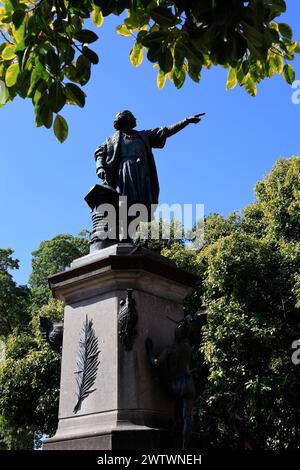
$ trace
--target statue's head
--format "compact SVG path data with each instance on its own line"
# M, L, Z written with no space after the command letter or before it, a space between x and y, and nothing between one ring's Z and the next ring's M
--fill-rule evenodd
M134 115L128 110L125 110L118 113L117 114L114 120L114 126L116 130L128 130L132 129L136 127L136 119Z

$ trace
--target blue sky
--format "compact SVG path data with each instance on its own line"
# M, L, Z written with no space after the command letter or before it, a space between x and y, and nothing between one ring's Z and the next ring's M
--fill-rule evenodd
M218 212L225 215L254 201L253 186L265 173L269 172L277 158L299 154L299 128L300 106L293 105L291 99L293 90L279 77L264 81L259 87L258 97L252 99L241 87L226 93L225 88L227 72L219 67L204 72L199 86L188 78L182 89L177 91L170 82L161 92L156 86L156 71L146 59L137 70L129 62L131 39L118 36L113 29L121 21L117 18L108 18L98 32L100 39L94 46L100 57L100 63L93 67L91 82L84 88L88 96L85 109L70 107L62 111L70 126L69 139L63 144L58 144L51 130L35 127L31 101L19 99L0 109L1 137L0 178L0 248L13 248L21 266L15 277L18 282L26 284L31 268L31 253L41 242L61 233L77 234L81 229L91 227L89 209L83 198L97 181L93 156L95 148L113 131L112 122L116 112L122 109L131 109L136 116L140 130L173 123L195 113L206 112L206 116L198 126L192 125L169 140L164 150L155 151L156 160L161 187L160 202L205 204L205 213ZM299 0L287 0L288 13L281 18L293 27L296 39L300 41ZM300 77L300 59L295 64L298 79Z

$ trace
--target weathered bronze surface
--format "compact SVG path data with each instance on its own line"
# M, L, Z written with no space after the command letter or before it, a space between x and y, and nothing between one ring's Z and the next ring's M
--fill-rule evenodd
M152 339L147 338L145 342L147 355L151 365L159 370L161 384L169 395L175 399L175 421L176 425L180 425L182 430L182 450L186 450L189 442L191 427L191 421L193 402L195 394L194 382L189 369L189 365L191 360L192 348L189 339L192 324L192 320L189 316L177 323L174 334L174 343L166 348L159 354L155 354Z
M153 148L163 148L167 139L180 131L191 123L199 123L204 113L195 115L185 119L173 125L149 130L135 131L136 119L130 111L126 110L118 113L115 118L114 125L116 131L112 136L108 137L104 143L95 150L96 170L98 177L117 191L120 195L127 196L127 203L141 203L146 205L157 204L159 193L159 185L155 163L152 151Z

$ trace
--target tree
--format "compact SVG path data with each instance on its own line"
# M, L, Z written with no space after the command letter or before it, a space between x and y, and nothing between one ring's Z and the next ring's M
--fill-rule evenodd
M261 207L271 235L277 238L281 237L288 241L300 241L300 182L299 178L300 168L300 157L294 157L290 159L279 159L276 164L271 173L264 178L261 182L257 183L255 189L257 197L261 204Z
M17 286L9 270L18 269L19 261L12 258L13 250L7 249L0 249L0 339L8 336L16 328L21 328L27 325L30 317L29 308L29 289L25 286Z
M51 297L51 292L48 286L48 277L67 268L73 260L88 254L88 239L81 237L74 237L70 235L56 235L53 239L42 242L37 250L32 253L32 272L29 279L34 305L39 308L48 303Z
M299 338L300 325L299 306L300 253L298 208L300 201L300 157L278 160L269 175L256 185L257 201L244 209L238 218L234 213L227 220L215 214L207 219L205 238L209 241L197 255L190 257L200 277L199 293L207 308L207 318L202 330L202 337L199 349L195 351L194 366L197 373L198 396L197 401L197 425L205 447L267 449L299 449L300 428L299 423L299 390L300 370L291 361L293 341ZM187 260L178 255L174 257L180 266L187 266Z
M130 60L135 67L141 64L145 50L150 62L154 63L158 70L157 83L159 88L163 87L167 78L178 88L182 86L187 75L196 82L200 81L202 68L209 68L213 65L220 65L228 70L227 90L241 84L252 97L257 94L257 84L263 79L280 73L290 85L294 82L295 73L290 63L300 51L300 45L294 40L290 25L276 21L286 9L286 2L282 0L251 0L247 2L239 0L20 0L6 0L0 11L0 34L3 40L0 46L0 76L7 86L4 102L11 101L18 95L32 100L36 117L36 125L54 129L58 141L63 142L68 134L68 125L60 112L67 103L84 107L86 95L81 88L90 80L91 66L98 63L98 55L89 46L99 38L95 32L85 28L85 21L91 17L96 27L101 26L104 16L127 14L122 24L117 27L117 34L134 38L134 44L130 53Z
M0 440L4 448L15 449L29 449L40 445L40 438L45 434L52 434L56 431L59 393L60 367L60 354L51 349L41 334L39 322L40 315L48 318L52 321L62 321L64 308L62 302L51 298L51 292L47 285L47 277L69 265L75 258L83 256L88 253L88 241L83 238L73 237L69 235L58 235L51 240L42 242L39 247L33 254L33 269L30 277L31 293L26 318L22 317L24 310L21 303L15 303L15 297L9 296L11 289L8 283L0 286L4 293L3 304L8 312L11 308L15 313L10 328L5 330L5 357L0 364ZM0 250L0 273L12 267L17 268L19 263L11 258L12 250ZM14 285L13 290L21 289Z

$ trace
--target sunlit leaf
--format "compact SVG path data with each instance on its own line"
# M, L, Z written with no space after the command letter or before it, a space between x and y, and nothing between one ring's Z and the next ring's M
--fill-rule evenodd
M138 43L136 42L133 47L130 54L130 60L132 64L136 67L137 67L142 63L143 59L143 45L140 43Z
M237 84L237 78L236 69L234 68L230 68L228 74L228 76L226 86L226 90L234 89Z
M19 75L20 69L19 70L19 65L16 61L15 63L11 64L6 71L5 78L5 82L8 87L11 87L15 85L17 81Z
M160 90L165 86L167 75L161 70L159 70L157 77L157 85Z

